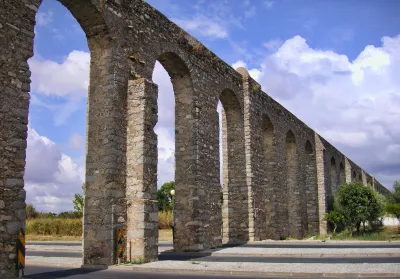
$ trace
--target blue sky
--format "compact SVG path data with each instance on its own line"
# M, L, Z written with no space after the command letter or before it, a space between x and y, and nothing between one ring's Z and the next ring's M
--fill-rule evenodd
M263 89L368 171L373 174L390 189L394 180L400 178L400 83L394 73L400 72L400 14L400 2L395 0L379 1L336 1L210 0L148 0L150 4L194 36L230 65L246 67L254 78L262 84ZM32 73L32 95L30 108L26 182L28 202L33 202L40 210L53 211L72 210L73 194L80 191L84 173L87 89L90 56L84 32L69 11L56 1L44 0L38 12L35 33L35 56L29 60ZM161 119L156 128L159 138L159 184L173 179L174 160L173 113L173 91L167 74L158 63L154 75L154 81L159 84L160 92L159 107Z

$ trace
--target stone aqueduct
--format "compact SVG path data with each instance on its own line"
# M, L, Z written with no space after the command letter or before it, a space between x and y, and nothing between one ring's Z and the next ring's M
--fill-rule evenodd
M115 232L117 227L126 227L126 254L128 258L143 257L147 261L156 260L158 244L156 191L157 187L157 137L153 130L157 120L157 85L152 82L152 73L157 59L169 73L174 88L176 105L175 120L176 195L174 248L180 252L221 246L223 240L233 243L270 238L277 239L288 236L300 237L308 233L326 233L326 223L321 219L331 204L332 197L341 183L355 181L370 185L383 194L388 190L295 116L261 90L261 86L251 78L245 68L233 69L195 39L142 0L59 0L77 20L86 34L91 54L87 122L86 193L84 219L83 263L89 265L110 265L116 262ZM24 174L27 140L28 111L30 95L30 73L27 61L33 54L35 16L42 0L0 0L0 184L0 278L12 278L15 265L15 243L18 230L25 226L25 205ZM223 105L223 205L220 201L219 122L217 107L218 99Z

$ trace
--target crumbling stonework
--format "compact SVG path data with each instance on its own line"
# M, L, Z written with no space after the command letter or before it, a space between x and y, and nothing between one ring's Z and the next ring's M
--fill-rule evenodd
M125 257L130 260L140 257L145 261L156 260L158 243L156 194L157 171L157 137L153 129L157 121L157 101L158 89L151 79L156 60L161 63L170 75L175 94L175 156L176 164L175 229L174 248L179 251L189 251L221 246L223 241L233 243L270 238L301 237L309 233L326 233L327 225L322 219L325 212L332 207L332 197L341 183L355 181L369 184L382 194L388 190L269 96L244 68L233 69L195 39L142 0L60 0L78 21L86 34L91 54L87 125L86 187L84 216L83 265L110 265L116 263L116 233L119 228L124 228L126 233ZM24 176L30 84L30 73L27 61L33 54L33 45L35 18L41 0L2 0L0 4L0 193L0 278L15 278L15 244L18 230L25 227L25 205ZM220 202L219 123L217 108L218 99L223 105L223 203Z

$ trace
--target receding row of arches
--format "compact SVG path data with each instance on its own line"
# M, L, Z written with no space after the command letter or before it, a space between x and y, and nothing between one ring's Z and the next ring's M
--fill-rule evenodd
M346 182L345 167L343 161L339 163L339 170L338 170L336 161L334 157L332 156L330 164L330 182L332 194L334 196L341 184L347 183Z
M316 232L318 228L318 199L315 152L311 142L307 140L303 149L299 150L298 143L292 130L288 130L284 139L284 149L282 154L279 154L280 147L273 123L265 113L262 118L263 158L264 162L263 165L264 169L263 186L266 192L265 197L266 235L269 237L282 237L287 236L300 237L310 231ZM278 161L283 153L283 164L281 169ZM301 154L304 154L304 162L300 162ZM277 223L281 223L281 228L276 228Z
M254 226L253 234L259 234L256 239L262 239L268 237L276 238L289 236L300 237L310 231L317 232L319 224L318 211L318 198L315 150L311 141L307 140L304 147L300 150L294 133L291 129L285 134L283 147L277 142L279 138L270 117L264 114L261 119L261 140L262 152L256 156L262 156L261 170L256 171L262 174L260 181L264 200L261 204L254 205L259 197L251 197L246 186L246 167L244 132L240 110L240 105L233 92L225 91L220 95L222 118L221 128L222 162L223 208L223 222L222 229L224 240L230 242L248 241L250 232ZM260 224L266 228L257 229ZM267 220L259 220L260 216ZM299 161L304 158L304 162Z

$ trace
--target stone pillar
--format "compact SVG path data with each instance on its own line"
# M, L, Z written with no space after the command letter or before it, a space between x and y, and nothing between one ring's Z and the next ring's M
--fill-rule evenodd
M272 141L270 146L264 146L264 141L263 120L262 115L258 112L262 110L260 100L255 99L261 94L261 86L254 80L250 77L248 71L242 67L236 70L242 75L244 106L244 128L246 171L246 181L248 196L249 240L254 241L266 239L267 237L266 195L267 191L266 187L269 181L271 181L271 177L266 177L272 156L265 158L265 154L272 154ZM271 150L264 150L266 148Z
M125 178L126 174L126 113L127 71L116 65L123 65L126 60L124 54L118 47L113 45L102 35L89 37L88 41L91 52L90 85L89 84L87 119L87 142L84 220L83 251L83 266L103 266L115 264L117 259L116 254L116 242L117 236L116 231L118 227L124 227L126 222Z
M15 269L16 265L16 242L19 229L25 229L25 205L24 174L27 140L27 132L30 83L30 73L27 61L33 54L34 20L40 1L32 1L28 5L23 1L0 1L0 132L0 251L0 279L17 278Z
M221 246L221 208L220 197L221 187L219 182L218 163L218 116L215 105L215 99L207 100L209 92L203 93L203 87L199 83L196 91L189 75L184 74L180 76L175 75L172 79L175 95L175 192L174 223L175 227L174 242L174 250L179 251L198 251L204 249Z
M362 169L361 172L361 181L364 186L367 186L367 178L365 173Z
M347 183L347 184L352 182L352 180L351 165L348 159L344 156L345 172L345 183Z
M242 243L248 241L248 225L249 221L248 208L248 188L246 184L246 166L245 147L243 113L237 95L230 90L224 90L221 95L222 111L222 120L223 158L224 178L223 176L224 190L224 217L228 217L224 221L224 241L231 243Z
M157 102L158 90L157 85L143 78L129 81L128 85L127 108L127 142L126 187L127 211L127 261L140 260L147 262L156 260L158 253L158 216L157 193L157 136L153 130L157 122Z
M319 234L324 236L327 232L327 222L323 220L323 218L326 212L326 203L325 199L327 182L329 172L325 171L326 163L326 159L325 150L323 144L320 139L317 133L315 133L315 141L316 163L317 174L318 196L318 205L319 227Z
M305 193L307 216L307 222L308 228L307 229L308 233L314 234L319 232L319 228L318 195L317 172L316 167L316 154L314 149L309 141L307 141L305 149L305 184L306 188Z

